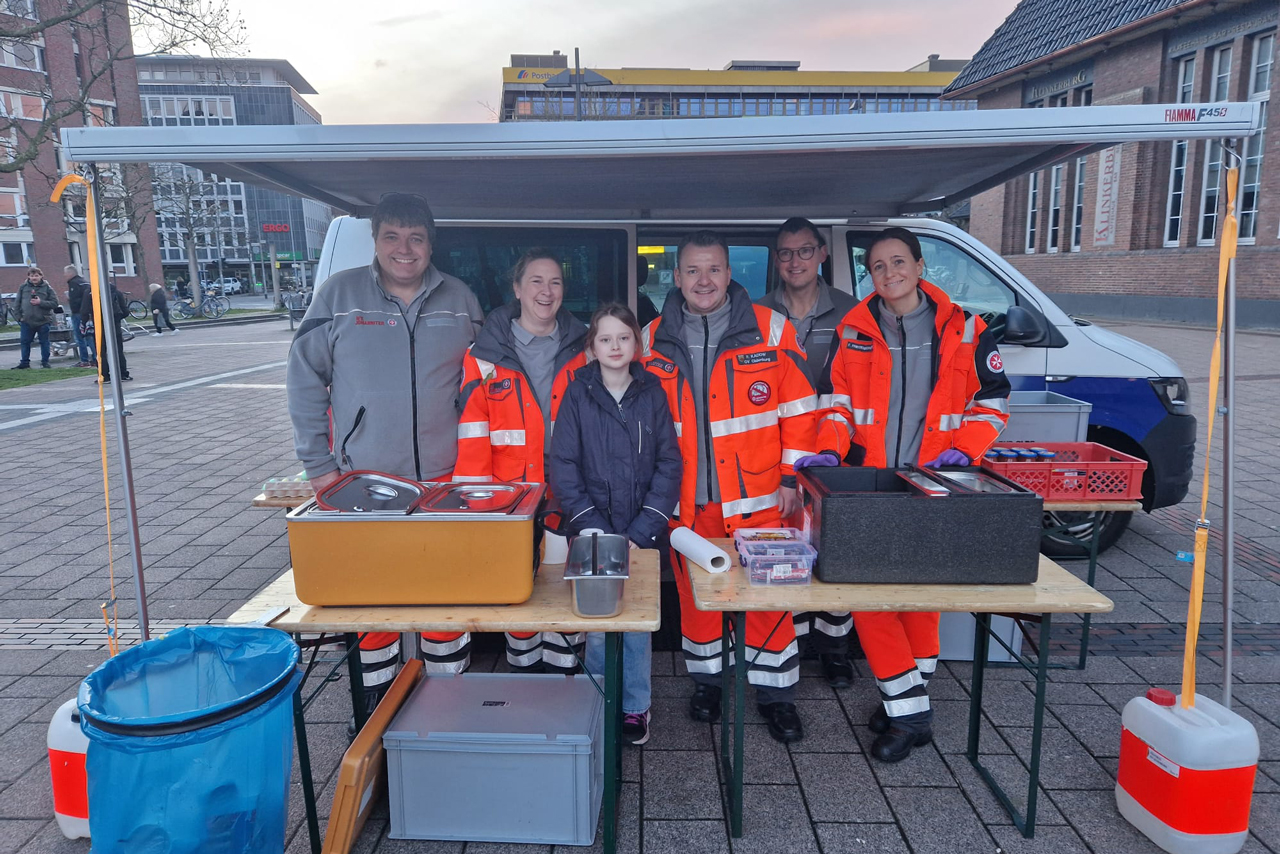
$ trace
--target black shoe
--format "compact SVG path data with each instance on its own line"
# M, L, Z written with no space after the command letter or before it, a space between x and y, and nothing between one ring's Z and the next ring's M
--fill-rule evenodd
M871 747L871 755L879 761L886 763L894 763L902 761L910 755L912 748L929 744L932 739L931 729L927 729L921 732L910 732L891 726L889 730L876 738Z
M388 684L376 689L366 689L364 693L365 705L365 716L366 722L372 715L390 686ZM347 736L350 742L359 734L354 715L349 720L346 730Z
M846 655L841 654L823 653L819 657L823 675L828 685L834 688L845 688L851 686L854 675L853 667Z
M696 721L710 723L719 720L721 713L721 688L717 686L698 683L689 703L689 710L691 718Z
M767 704L758 704L758 711L767 721L769 734L777 741L785 744L800 741L803 737L803 726L794 703L786 702L776 702Z
M11 368L11 370L19 370L30 369L30 365L25 363L21 363Z
M48 362L43 362L42 361L41 368L46 369L51 369L53 366Z
M128 374L126 374L121 377L122 381L132 381L133 377Z
M874 733L878 735L883 734L888 732L890 728L890 720L882 705L873 712L868 723L868 728Z

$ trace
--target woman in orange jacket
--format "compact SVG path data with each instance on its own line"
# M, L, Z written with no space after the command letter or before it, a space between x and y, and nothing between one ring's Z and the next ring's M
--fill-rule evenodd
M982 457L1007 423L1009 386L995 342L982 320L953 304L943 291L921 278L925 268L919 240L904 228L888 228L869 247L867 261L875 292L852 309L837 326L838 347L833 347L819 392L818 454L796 461L795 468L839 465L844 458L854 464L886 468L918 463L934 467L966 465ZM882 762L898 762L931 740L931 710L926 688L937 663L939 648L938 613L899 612L853 613L855 626L882 699L868 726L877 734L870 753Z
M516 300L491 312L464 359L458 432L458 454L453 476L454 482L522 481L546 483L544 456L549 449L555 418L569 382L586 361L582 350L587 327L563 307L564 277L562 261L545 249L531 249L520 258L511 274ZM506 634L506 658L513 669L573 672L585 637L551 632L511 632ZM421 642L425 660L438 668L460 673L469 663L469 633L425 633Z

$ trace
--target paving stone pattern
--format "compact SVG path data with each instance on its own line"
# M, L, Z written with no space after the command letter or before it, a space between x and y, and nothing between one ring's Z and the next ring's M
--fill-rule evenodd
M745 837L728 838L715 728L688 720L685 711L690 685L678 653L654 655L653 739L645 748L625 751L620 848L625 852L1040 852L1151 853L1159 850L1117 816L1113 796L1121 708L1150 684L1177 688L1190 565L1176 561L1176 552L1190 547L1198 503L1137 516L1129 533L1101 559L1098 586L1116 601L1116 613L1095 618L1088 669L1052 671L1046 727L1039 830L1034 840L1023 839L964 757L970 664L946 662L930 688L936 711L936 741L896 767L870 761L865 723L876 699L863 661L854 687L836 692L822 684L812 660L806 660L797 696L809 735L789 748L774 743L748 702ZM247 507L264 478L297 472L284 405L283 367L289 332L272 326L188 331L177 337L137 339L130 346L129 429L152 630L223 619L285 568L289 558L282 513ZM98 429L95 386L88 380L69 380L0 393L0 438L8 465L0 467L0 756L0 853L88 852L88 842L63 840L53 821L44 736L51 713L105 657L101 603L110 596ZM1280 571L1280 380L1274 372L1280 337L1251 333L1239 335L1238 492L1235 708L1256 726L1263 746L1247 852L1280 852ZM1025 784L1033 685L1020 669L989 669L983 743L986 763L1013 791ZM309 735L322 817L328 818L350 707L341 677L308 709ZM115 587L123 642L137 638L126 519L113 427L109 424ZM1173 354L1189 377L1204 377L1211 335L1194 328L1127 325L1116 329ZM1202 691L1217 696L1221 681L1220 557L1211 553L1199 671ZM382 806L360 840L359 852L543 852L546 847L389 840ZM296 773L289 808L289 852L308 850ZM1077 649L1079 623L1055 619L1054 655ZM476 659L476 670L505 669L499 655L483 654ZM1193 404L1201 421L1207 382L1192 382ZM1220 503L1216 494L1209 512L1219 533Z

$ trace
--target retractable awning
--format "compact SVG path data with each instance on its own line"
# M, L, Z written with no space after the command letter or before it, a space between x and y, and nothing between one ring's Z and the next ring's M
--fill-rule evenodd
M349 213L365 214L386 191L418 192L428 198L437 217L449 219L719 219L770 218L800 213L810 217L879 216L938 210L1026 172L1120 143L1153 140L1243 137L1257 132L1261 118L1258 103L1222 103L1199 105L1144 105L830 116L474 124L90 128L65 128L61 133L66 159L79 162L179 162L234 179L313 198Z

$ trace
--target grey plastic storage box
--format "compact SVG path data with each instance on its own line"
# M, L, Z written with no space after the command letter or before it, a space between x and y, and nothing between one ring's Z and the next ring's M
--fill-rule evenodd
M587 676L470 674L424 678L382 735L387 758L391 838L588 845L594 841L603 790L603 700Z
M1013 391L1009 398L1009 420L996 442L997 447L1003 442L1025 441L1032 442L1067 442L1086 441L1088 425L1092 404L1057 393L1045 391Z

